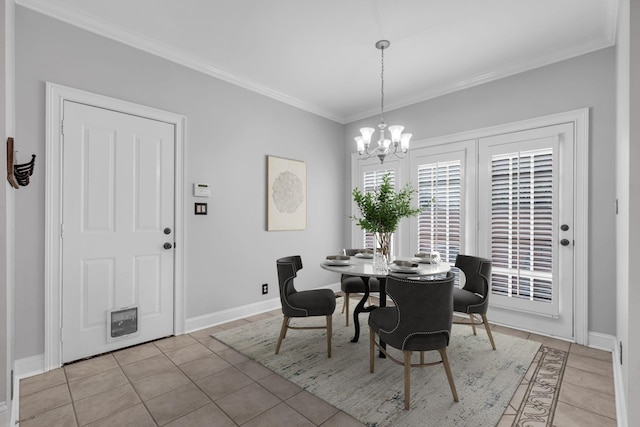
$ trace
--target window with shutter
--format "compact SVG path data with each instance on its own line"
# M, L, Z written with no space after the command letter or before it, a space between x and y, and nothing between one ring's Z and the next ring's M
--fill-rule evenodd
M381 169L379 170L371 170L363 172L363 188L365 193L375 191L382 183L382 179L388 172L391 185L395 187L395 169ZM374 233L364 232L363 235L363 248L375 248L376 242ZM391 247L391 253L394 253L394 236L392 236Z
M461 202L462 198L461 173L461 160L453 160L420 165L418 169L418 201L423 210L418 219L418 251L423 252L439 251L442 261L453 263L460 250L461 244L461 229L462 219Z
M553 198L554 194L553 169L553 148L542 149L493 155L491 159L491 258L493 262L492 277L492 294L547 303L553 302Z

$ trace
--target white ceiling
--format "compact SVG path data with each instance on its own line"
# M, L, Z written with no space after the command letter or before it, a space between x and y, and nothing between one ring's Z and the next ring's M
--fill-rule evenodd
M374 47L376 41L387 38L392 44L385 52L385 111L613 45L617 0L178 0L16 0L17 4L37 10L62 20L161 56L339 122L345 123L378 113L380 108L380 51Z

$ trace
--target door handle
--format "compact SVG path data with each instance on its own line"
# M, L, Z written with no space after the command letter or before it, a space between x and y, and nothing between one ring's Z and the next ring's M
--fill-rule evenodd
M165 235L166 233L166 235L171 234L171 230L172 232L171 228L167 227L166 229L165 227L163 231Z
M172 248L174 246L171 243L167 242L165 244L164 242L163 248L167 250Z
M571 242L567 239L562 239L560 242L561 245L564 246L568 246L570 243Z

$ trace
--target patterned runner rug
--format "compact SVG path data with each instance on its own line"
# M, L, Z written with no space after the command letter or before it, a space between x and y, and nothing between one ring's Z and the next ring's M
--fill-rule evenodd
M374 374L369 373L367 315L361 316L362 333L358 343L350 343L354 328L344 326L344 316L334 315L333 330L333 358L326 358L326 335L321 330L288 331L278 356L274 354L282 318L275 317L212 335L219 340L347 413L369 426L493 426L497 424L538 351L540 343L493 332L497 350L492 350L485 332L480 328L476 337L469 326L453 325L452 336L447 350L460 402L454 402L442 365L411 369L411 411L403 410L403 368L389 360L376 357ZM307 326L313 323L321 325L325 318L292 320L292 325ZM438 352L427 352L424 359L439 360ZM401 351L393 354L401 359Z
M521 403L517 409L516 417L512 425L516 427L551 427L553 423L553 418L559 395L559 386L565 371L567 360L567 352L542 345L530 369L531 377L522 382L528 386Z

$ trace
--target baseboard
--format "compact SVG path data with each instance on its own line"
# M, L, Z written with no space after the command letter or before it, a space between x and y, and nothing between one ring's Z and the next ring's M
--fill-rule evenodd
M44 353L39 355L33 356L21 359L15 360L14 365L14 379L20 379L43 373L45 372Z
M614 352L616 345L616 337L611 335L593 332L588 332L588 347L599 349L611 352Z
M11 420L9 426L14 426L19 418L19 410L20 380L26 378L46 372L45 371L44 358L44 354L38 355L16 360L14 362L14 379L13 390L14 396L11 409ZM0 427L4 424L0 423Z
M185 333L193 332L202 329L240 319L273 310L281 308L281 302L279 297L263 301L233 308L217 312L186 319L185 324ZM331 289L335 291L340 290L340 283L335 283L330 285L321 287Z
M19 420L19 401L20 391L19 387L20 381L18 378L14 377L14 397L12 401L10 422L7 426L16 426L20 423L16 422Z
M281 303L279 298L275 298L260 302L233 308L192 318L186 319L185 324L185 334L209 327L228 322L276 309L281 307Z
M616 418L618 427L627 427L628 423L627 419L626 396L623 377L622 367L620 363L620 348L617 338L614 337L614 343L612 351L613 363L614 384L616 408Z

